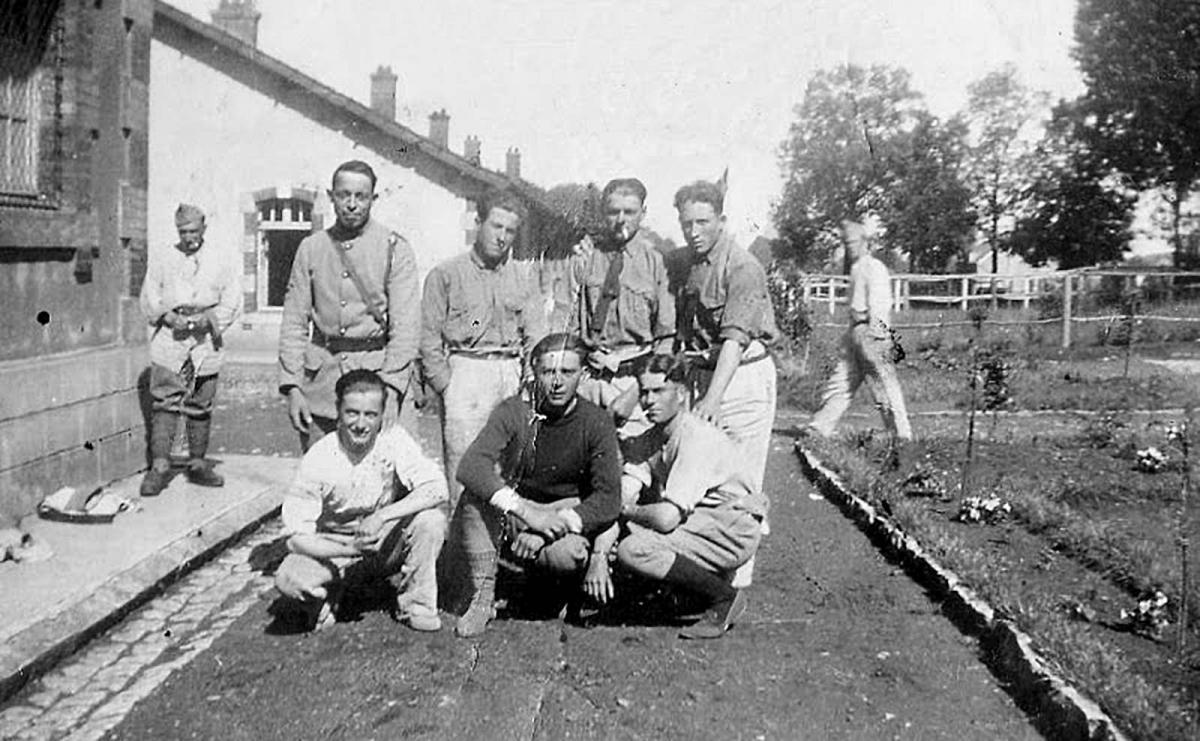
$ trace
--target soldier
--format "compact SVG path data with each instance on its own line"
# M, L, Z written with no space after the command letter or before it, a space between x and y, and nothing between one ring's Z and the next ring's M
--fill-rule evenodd
M463 534L473 590L470 606L458 621L456 632L465 638L480 635L493 615L497 554L506 528L510 534L511 555L522 563L570 582L573 589L581 587L584 573L593 558L607 558L607 553L593 555L594 540L615 522L620 510L620 471L615 431L609 414L576 394L586 350L575 336L560 333L547 336L531 351L535 377L531 391L515 395L500 404L461 460L457 476L466 489L462 503Z
M222 254L204 242L205 214L196 206L180 204L174 216L179 238L177 244L149 263L140 298L143 311L150 323L150 394L153 402L150 423L150 466L139 489L142 496L157 496L170 480L170 454L180 414L185 415L189 458L186 477L194 484L219 488L225 481L205 460L211 431L211 416L222 359L222 335L235 320L241 306L240 267L233 254Z
M412 629L422 631L439 631L435 563L445 534L445 517L440 508L446 497L446 483L437 464L426 457L412 437L399 425L381 432L387 388L376 372L356 368L336 381L337 433L320 439L306 452L296 478L283 502L282 513L290 553L276 571L276 585L280 593L316 614L316 628L334 619L346 570L359 568L397 577L397 616Z
M642 504L626 504L621 512L631 531L616 550L621 565L643 576L688 589L707 599L708 609L702 620L680 632L683 638L719 638L739 619L746 607L745 593L730 584L728 574L752 559L761 537L761 522L767 510L767 501L760 488L754 485L741 461L742 449L713 424L687 411L687 365L681 356L653 356L639 376L641 403L654 427L647 435L655 452L649 457L652 476L649 501Z
M436 266L427 276L421 304L421 359L427 385L441 397L444 461L450 487L449 514L455 513L461 489L455 478L459 461L496 406L520 389L523 356L545 333L544 303L531 269L510 257L526 208L514 195L496 190L477 202L477 235L471 250Z
M414 253L405 239L371 218L377 180L372 167L358 160L341 163L333 174L330 196L336 218L334 226L304 238L296 253L284 303L279 346L280 390L287 398L289 418L305 450L336 426L334 383L350 369L363 368L377 371L388 386L384 427L395 421L404 407L406 427L415 428L415 412L404 402L409 388L418 342L418 281Z
M867 382L889 432L895 440L905 441L913 439L903 394L893 359L894 342L890 325L892 295L888 271L881 261L871 254L870 242L864 224L851 220L844 220L841 225L841 234L852 262L850 273L850 312L851 324L844 337L838 363L827 383L821 408L810 422L809 429L823 437L831 436L861 383Z

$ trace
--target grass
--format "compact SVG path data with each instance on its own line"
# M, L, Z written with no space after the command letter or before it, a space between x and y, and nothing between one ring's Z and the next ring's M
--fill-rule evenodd
M933 438L908 449L900 471L882 471L883 442L860 434L834 441L812 441L815 454L840 473L850 488L886 512L936 558L1033 637L1038 650L1067 678L1100 703L1129 734L1138 739L1192 739L1200 729L1200 635L1194 606L1185 654L1176 652L1178 615L1161 637L1138 633L1120 619L1120 609L1133 609L1137 598L1159 588L1178 606L1180 570L1173 515L1179 498L1180 472L1137 473L1128 448L1160 442L1161 430L1118 426L1107 438L1083 424L1053 440L978 443L970 494L997 494L1014 506L1011 521L990 525L969 525L954 521L959 496L958 471L964 445L959 438ZM917 470L928 475L942 496L905 496L905 480ZM1188 591L1193 607L1200 596L1194 586ZM1192 532L1200 532L1200 517L1193 517Z

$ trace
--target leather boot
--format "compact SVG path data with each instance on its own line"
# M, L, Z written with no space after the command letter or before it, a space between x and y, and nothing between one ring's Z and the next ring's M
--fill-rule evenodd
M224 485L224 478L215 472L205 460L209 443L211 427L211 417L204 417L200 418L188 417L186 421L186 428L190 458L187 470L187 479L192 483L200 486L213 487L220 487Z
M467 638L479 636L485 631L487 624L495 615L495 590L497 559L495 552L468 553L467 558L472 584L472 597L467 609L458 620L455 631L458 636Z

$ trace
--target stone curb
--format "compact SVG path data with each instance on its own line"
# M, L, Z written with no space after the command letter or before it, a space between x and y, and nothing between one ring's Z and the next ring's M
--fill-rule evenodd
M131 567L111 577L90 594L51 617L33 625L11 637L6 646L9 657L0 666L0 703L7 701L27 684L79 649L82 645L114 625L135 609L147 602L167 587L211 559L233 542L279 514L283 493L282 487L265 485L261 492L206 521Z
M1006 681L1021 705L1034 715L1039 730L1053 739L1097 741L1128 741L1126 737L1100 707L1053 672L1033 649L1031 639L1010 621L1002 618L952 571L941 566L918 543L895 523L848 489L840 477L797 442L794 446L806 475L826 497L835 503L870 536L879 542L909 570L921 584L944 602L947 610L968 630L980 637L993 670Z

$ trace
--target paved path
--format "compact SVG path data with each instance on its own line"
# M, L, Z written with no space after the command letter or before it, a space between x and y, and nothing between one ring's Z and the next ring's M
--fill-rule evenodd
M456 639L448 628L433 636L411 633L377 610L313 635L270 635L270 581L247 565L251 553L276 536L266 529L184 580L18 696L0 715L0 737L24 739L293 739L302 738L701 739L1038 738L1027 720L979 661L974 642L963 637L918 588L805 482L785 437L777 437L769 467L768 488L773 493L772 534L763 545L747 620L720 642L681 642L672 626L643 621L580 627L549 621L500 620L477 642Z

